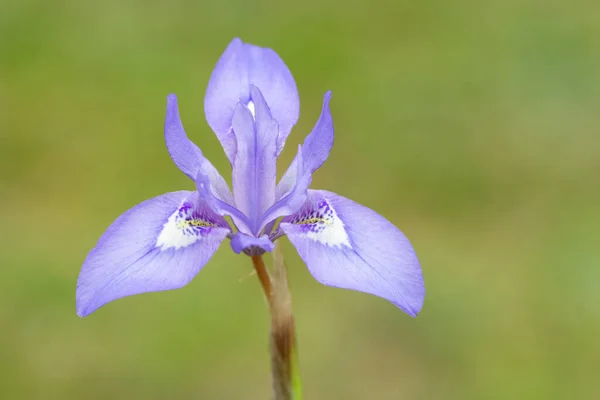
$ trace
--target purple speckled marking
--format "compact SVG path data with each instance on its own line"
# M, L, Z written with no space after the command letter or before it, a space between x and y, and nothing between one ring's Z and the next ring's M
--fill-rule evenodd
M334 213L329 203L325 200L320 200L317 205L317 208L306 208L292 218L290 222L300 226L301 230L306 233L308 232L319 233L326 229L330 225L333 223Z
M222 226L216 221L212 219L210 214L207 210L194 208L193 203L185 202L178 210L176 220L177 227L186 235L197 236L206 236L213 229L211 228Z

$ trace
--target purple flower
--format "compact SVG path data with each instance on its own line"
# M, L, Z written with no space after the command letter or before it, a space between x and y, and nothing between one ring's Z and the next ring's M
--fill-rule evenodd
M332 117L329 110L330 92L325 93L321 115L279 183L276 183L276 161L299 114L299 98L293 77L281 58L272 50L243 43L240 39L233 39L219 60L209 82L205 99L205 112L208 123L217 135L232 166L232 193L225 181L196 145L187 138L179 116L176 95L168 95L165 128L165 139L169 153L178 168L195 182L198 191L180 191L165 194L141 203L121 215L107 230L85 260L78 280L76 298L78 316L86 316L110 301L139 293L179 288L187 284L211 258L225 238L229 238L232 249L237 253L259 255L274 248L273 241L284 235L288 237L315 278L323 284L370 293L388 300L413 317L421 310L425 291L419 262L409 241L394 225L373 211L332 192L309 189L312 173L324 163L333 145L334 137ZM233 226L223 217L230 216Z

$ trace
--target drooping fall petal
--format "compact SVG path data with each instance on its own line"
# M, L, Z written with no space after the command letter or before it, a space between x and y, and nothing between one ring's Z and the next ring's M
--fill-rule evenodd
M280 226L295 247L311 273L318 281L326 285L366 292L383 298L391 302L413 317L420 311L424 299L425 289L420 265L412 246L402 232L379 214L342 196L326 191L309 190L308 199L302 208L294 214L282 219Z
M179 191L166 194L146 201L130 209L114 221L87 256L79 275L76 292L76 307L78 316L86 316L107 303L119 298L146 292L160 291L179 288L189 283L214 254L222 241L231 231L227 222L221 217L212 212L199 198L197 193L186 191Z

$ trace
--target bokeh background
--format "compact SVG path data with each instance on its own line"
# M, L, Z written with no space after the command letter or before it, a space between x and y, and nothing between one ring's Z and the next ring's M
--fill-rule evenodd
M331 89L337 142L325 166L314 176L313 187L332 190L379 211L409 236L422 262L428 292L422 313L414 320L380 298L322 286L312 278L289 243L283 245L292 286L306 399L599 399L600 391L600 8L599 1L475 0L381 1L150 1L0 0L0 399L266 399L270 392L267 309L249 259L234 255L226 244L191 284L181 290L136 296L111 303L84 320L75 316L75 285L81 263L105 228L122 212L146 198L194 186L172 163L163 144L162 127L167 93L177 93L186 131L226 176L229 164L203 116L203 94L214 64L233 36L277 50L294 74L302 101L301 118L280 161L283 170L318 117L324 91Z

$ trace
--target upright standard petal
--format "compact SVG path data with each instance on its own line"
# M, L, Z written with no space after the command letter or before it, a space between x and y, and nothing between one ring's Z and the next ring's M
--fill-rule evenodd
M200 149L193 143L189 140L186 134L181 121L178 108L178 101L176 95L170 94L167 98L167 105L165 122L164 127L164 136L168 151L171 157L179 169L192 179L194 179L200 167L204 157Z
M421 310L424 298L425 290L420 264L409 241L395 226L375 212L344 197L325 191L309 190L308 199L303 207L297 213L284 218L279 227L285 232L314 277L320 282L326 285L366 292L388 300L413 317Z
M259 224L259 231L266 227L265 232L269 234L277 236L278 232L271 232L277 218L295 213L302 205L306 201L307 191L312 179L312 173L325 162L333 145L334 139L334 131L333 120L329 108L329 104L331 97L331 92L329 91L325 94L321 114L311 133L306 138L303 145L299 147L298 152L276 188L275 203L263 215Z
M93 250L87 256L78 279L76 295L77 314L83 318L107 303L116 299L145 292L159 291L179 288L189 283L214 254L222 241L231 231L227 222L221 217L211 211L195 192L181 191L162 195L139 204L121 215L104 233Z
M230 43L218 62L212 73L207 89L205 99L205 113L207 121L218 137L231 163L233 163L236 150L236 144L235 137L232 131L232 120L237 104L241 102L248 107L251 100L250 89L251 84L260 88L264 97L271 108L271 112L274 118L279 124L279 132L277 136L277 156L282 151L286 139L299 117L299 101L297 89L292 75L283 61L273 50L244 43L237 37Z
M179 114L177 97L173 94L167 96L167 109L165 121L164 132L165 140L169 154L179 169L193 180L196 180L197 176L200 171L208 177L211 187L217 198L229 204L233 204L233 197L226 182L209 160L205 158L201 150L192 142L188 138L183 127Z
M251 85L251 96L255 109L254 117L249 109L240 103L237 107L233 117L233 128L237 142L237 151L235 155L233 166L232 181L235 203L238 209L248 216L252 227L253 234L258 235L257 226L259 218L275 200L276 168L276 148L277 122L272 118L268 107L259 89Z
M328 157L334 142L334 130L333 121L329 107L329 103L331 98L331 91L328 91L324 97L322 109L319 119L310 134L306 137L302 147L302 153L304 160L305 168L311 171L311 173L320 168ZM292 162L283 176L276 188L276 198L279 199L288 193L294 186L296 181L297 163L296 157Z

